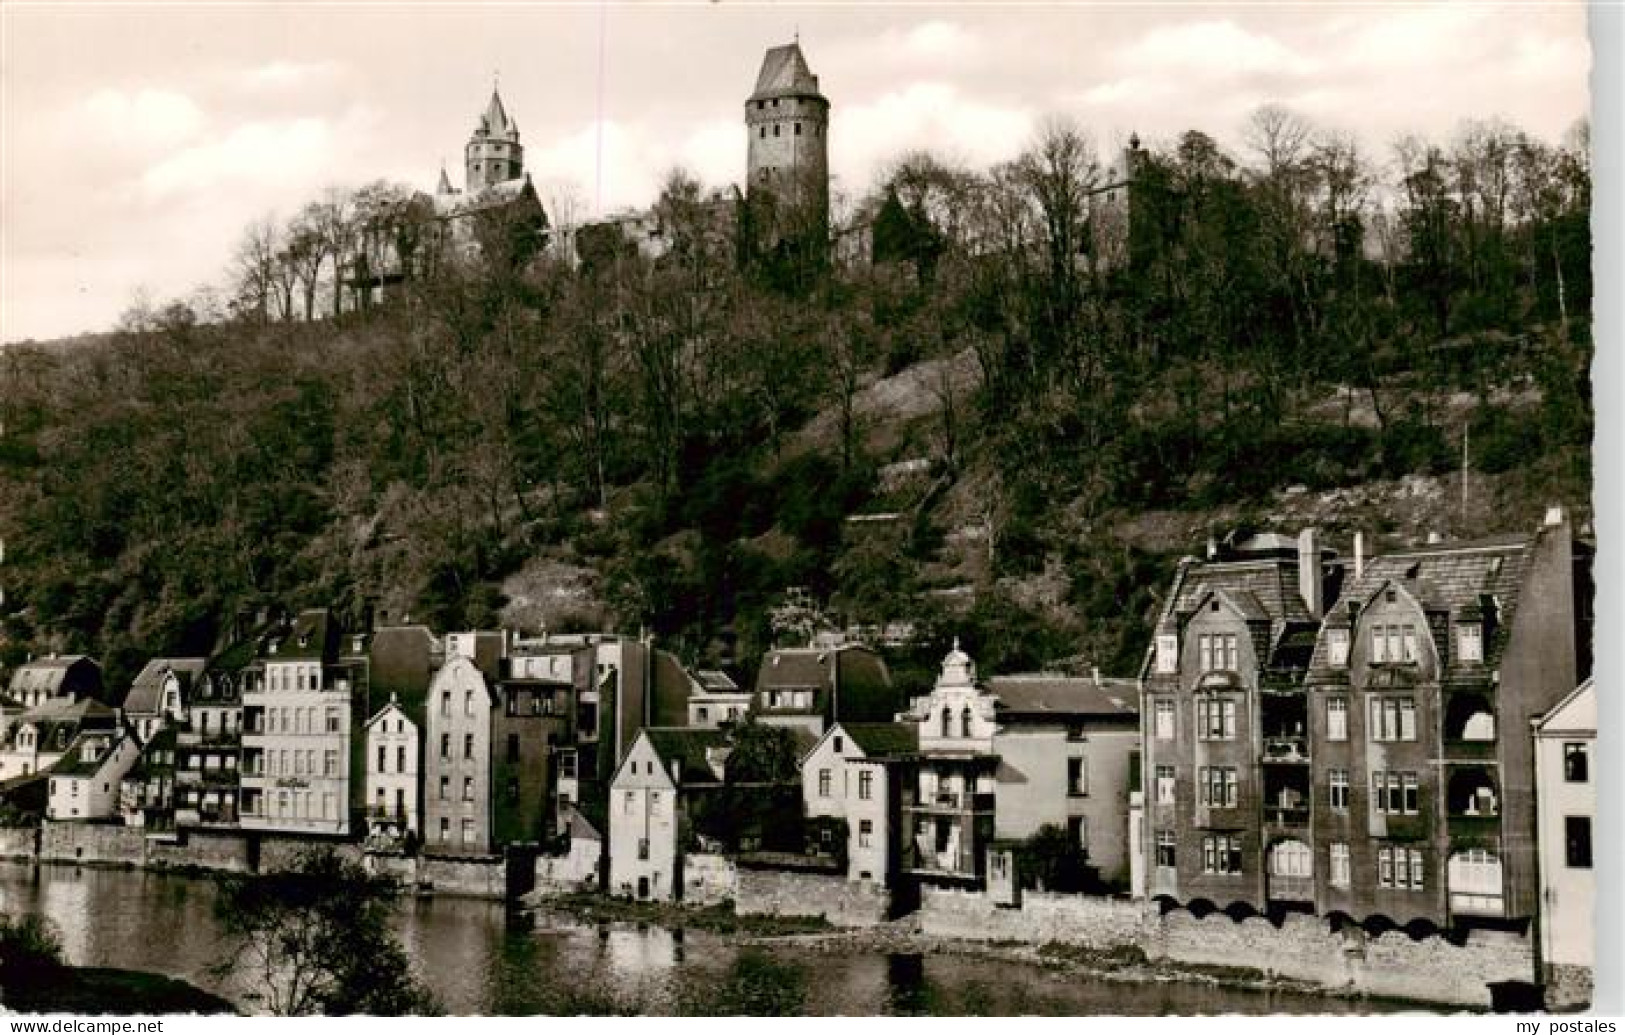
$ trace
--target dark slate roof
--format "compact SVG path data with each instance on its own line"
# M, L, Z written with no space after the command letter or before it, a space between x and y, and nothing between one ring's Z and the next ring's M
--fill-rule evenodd
M676 656L666 651L657 649L650 652L651 707L650 724L656 726L680 726L687 722L687 703L695 685L686 670Z
M336 622L327 609L309 609L299 613L287 628L270 634L265 643L265 656L277 660L313 660L324 661L335 656L339 631ZM276 650L273 655L269 649L274 642Z
M1136 680L1121 678L1070 677L1046 675L1006 675L988 679L987 688L998 699L1000 719L1034 716L1086 717L1137 717L1139 688Z
M421 727L425 718L424 711L428 688L433 676L436 641L431 631L424 625L380 627L373 634L370 645L370 687L376 697L385 700L393 693L408 716Z
M161 703L160 697L165 674L173 671L179 681L183 694L190 695L194 682L204 671L207 666L207 660L202 658L154 658L148 662L132 683L123 703L126 712L138 714L155 714L159 711Z
M894 723L844 723L840 726L864 752L867 758L887 758L911 756L918 752L918 725L914 723Z
M670 776L673 761L680 762L681 783L719 783L706 756L707 749L726 748L730 745L726 733L720 730L684 727L680 728L648 728L643 731L661 760L663 770Z
M812 74L798 42L770 48L764 56L755 89L750 98L751 101L790 96L807 96L820 97L818 79Z
M95 774L106 762L109 756L119 745L125 735L114 731L95 730L83 732L74 738L63 757L52 768L53 775L70 776L87 776ZM93 761L86 761L82 758L81 750L86 741L93 738L106 740L108 747Z
M572 841L580 840L601 842L605 839L602 834L590 820L577 808L573 805L565 806L565 826Z
M16 668L11 677L10 689L14 695L27 691L39 691L53 696L59 693L72 668L82 662L95 665L94 659L79 655L67 655L32 660Z
M1503 631L1485 646L1487 664L1495 663L1515 613L1536 540L1550 529L1544 529L1535 536L1504 536L1468 542L1439 544L1370 558L1361 575L1346 585L1341 598L1327 614L1327 625L1349 625L1349 603L1367 606L1389 583L1402 588L1416 598L1425 610L1443 617L1476 616L1481 613L1481 598L1491 596L1498 603L1497 627ZM1326 646L1316 647L1314 665L1324 665Z
M695 675L704 692L716 694L742 692L736 682L726 673L719 670L705 669L698 669Z
M906 707L906 699L893 685L884 658L863 646L844 646L835 648L780 648L769 652L758 671L756 692L810 689L817 691L813 711L831 721L889 722Z
M33 725L38 733L40 750L54 752L64 750L81 728L111 729L116 724L117 712L94 699L87 698L76 702L37 708L20 716L5 733L3 743L6 748L14 747L17 735L24 725Z
M137 778L159 773L172 772L175 767L174 756L176 745L176 731L172 728L166 727L155 734L143 745L137 761L125 778ZM169 760L161 764L153 763L153 757L157 751L167 751Z
M494 88L486 111L481 117L475 133L492 137L516 139L518 134L517 123L507 115L498 91Z

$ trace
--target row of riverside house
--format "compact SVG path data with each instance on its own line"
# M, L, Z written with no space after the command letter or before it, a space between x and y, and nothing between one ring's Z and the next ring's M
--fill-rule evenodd
M1237 536L1177 565L1138 679L1007 674L983 680L956 642L929 692L905 700L878 651L854 643L772 649L749 691L720 671L693 671L647 641L604 633L526 638L505 630L436 634L410 623L347 634L325 610L240 622L213 658L153 659L114 707L90 658L45 658L19 667L0 701L0 821L120 822L172 840L203 828L363 841L371 851L495 861L545 857L553 879L641 899L684 899L690 855L722 852L740 865L830 873L910 901L923 884L973 889L1015 906L1023 886L1129 894L1198 913L1307 914L1420 936L1481 926L1537 931L1549 978L1583 980L1590 961L1591 784L1596 712L1590 680L1590 552L1555 509L1534 535L1428 545L1367 557L1359 536L1348 560L1321 546L1318 534ZM764 728L793 761L766 779L760 772Z

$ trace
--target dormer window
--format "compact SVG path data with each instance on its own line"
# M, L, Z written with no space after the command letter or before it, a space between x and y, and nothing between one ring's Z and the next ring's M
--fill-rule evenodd
M1350 638L1348 629L1339 627L1332 627L1327 630L1327 656L1328 664L1335 668L1342 668L1347 667L1350 649Z
M1177 671L1178 661L1178 637L1174 634L1158 634L1156 641L1156 652L1155 671L1160 674L1170 674Z
M1464 622L1457 625L1456 634L1457 658L1464 663L1481 663L1483 659L1483 632L1481 624L1474 622Z

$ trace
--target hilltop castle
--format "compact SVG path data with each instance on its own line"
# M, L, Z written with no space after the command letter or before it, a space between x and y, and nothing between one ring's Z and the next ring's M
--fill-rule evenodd
M783 226L790 215L801 226L823 232L828 228L828 131L830 106L797 41L767 50L753 90L745 103L746 148L745 197L755 200L771 199L775 223ZM517 121L509 115L498 90L494 89L465 146L463 188L457 189L443 166L433 198L435 215L448 221L473 212L522 201L540 204L524 166L524 150ZM602 237L608 229L646 255L659 255L666 247L660 221L649 211L615 214L580 229L588 235ZM736 191L715 191L707 200L708 206L735 205L741 195Z

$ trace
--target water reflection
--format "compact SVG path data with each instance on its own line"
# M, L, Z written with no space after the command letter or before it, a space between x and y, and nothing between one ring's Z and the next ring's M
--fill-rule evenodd
M416 898L403 901L396 920L405 947L450 1014L616 1013L894 1015L1134 1014L1358 1012L1368 1006L1298 994L1248 992L1173 982L1141 985L1078 979L1077 975L967 956L907 953L813 952L792 944L781 949L740 948L706 932L669 930L652 926L595 926L553 921L513 924L501 904L473 900ZM222 951L211 881L150 873L0 862L0 912L45 914L58 926L71 963L151 970L182 978L242 1002L242 993L208 973Z

